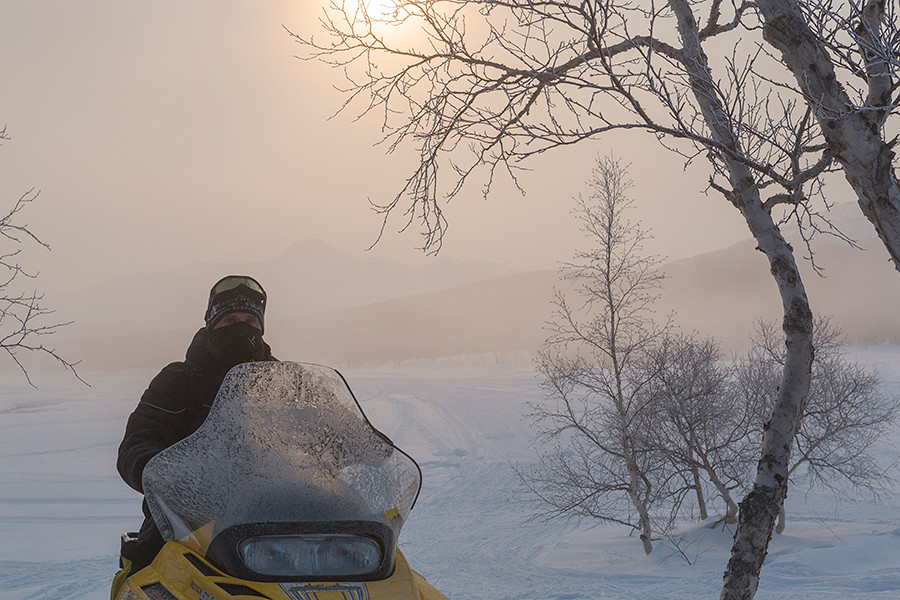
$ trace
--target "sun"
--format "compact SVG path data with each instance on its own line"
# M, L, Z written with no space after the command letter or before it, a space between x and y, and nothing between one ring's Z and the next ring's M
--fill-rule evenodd
M359 0L361 5L364 7L370 19L379 21L388 19L395 15L397 8L397 0Z

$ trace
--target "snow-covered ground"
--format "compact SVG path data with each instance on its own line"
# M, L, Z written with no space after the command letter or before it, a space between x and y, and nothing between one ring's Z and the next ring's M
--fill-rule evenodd
M647 558L637 541L619 528L587 523L578 528L532 522L511 465L531 461L530 430L522 415L541 395L530 364L498 364L486 360L425 362L342 370L372 421L420 462L425 478L421 497L401 536L401 546L414 567L454 600L557 599L689 599L717 597L732 534L689 523L683 530L693 565L688 565L662 544ZM4 374L0 409L0 600L105 600L116 563L119 533L139 525L140 496L122 484L115 471L115 454L126 419L154 371L85 373L92 387L85 387L63 373L36 376L41 388L34 390L14 374ZM773 539L757 599L824 600L900 598L900 503L876 503L867 498L836 501L832 494L796 486L788 497L788 530ZM895 393L900 389L900 347L853 349L853 355L878 369ZM883 448L886 457L897 455L897 445ZM900 430L891 439L900 444Z

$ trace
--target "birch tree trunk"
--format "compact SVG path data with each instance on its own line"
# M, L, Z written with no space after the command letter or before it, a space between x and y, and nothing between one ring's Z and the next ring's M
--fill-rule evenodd
M715 470L707 465L705 469L711 482L720 495L723 501L726 505L726 514L723 518L724 522L730 524L737 522L737 517L739 510L738 506L734 501L726 485L721 480Z
M691 468L694 489L697 497L699 516L701 520L706 520L708 517L708 512L702 486L698 467L694 463Z
M707 58L701 46L699 29L687 0L669 0L676 17L691 88L713 138L731 153L722 153L732 188L731 201L741 213L758 244L757 248L767 257L782 300L787 354L780 386L771 418L764 429L762 454L752 489L740 504L740 511L731 557L725 572L721 600L750 599L756 594L761 570L777 517L787 493L790 452L810 385L812 357L812 315L802 281L791 248L779 231L770 213L766 210L752 174L746 165L735 159L741 152L732 124L716 93Z
M804 95L813 108L824 136L857 196L861 211L872 224L888 252L896 269L900 272L900 186L893 168L893 144L883 140L883 125L891 99L892 83L886 64L862 49L869 89L865 106L857 109L841 85L826 49L819 43L805 20L796 0L758 0L757 4L764 19L763 37L781 52L783 62L791 71ZM874 45L884 14L884 1L864 0L863 15L858 34L868 46Z
M626 456L626 467L629 474L630 484L628 493L632 503L638 513L640 529L640 538L645 554L648 555L653 551L652 540L652 523L646 503L641 496L640 491L642 487L639 482L641 475L634 460L630 449L631 445L626 441L625 446Z

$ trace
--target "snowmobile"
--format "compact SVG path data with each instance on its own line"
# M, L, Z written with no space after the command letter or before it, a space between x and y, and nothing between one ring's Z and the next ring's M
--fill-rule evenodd
M421 487L421 471L415 461L370 424L343 377L336 370L319 365L285 362L260 362L238 365L228 372L205 422L194 434L154 456L144 468L142 484L151 514L166 543L149 566L127 577L114 597L121 600L447 600L445 596L412 569L397 546L398 535L415 502Z

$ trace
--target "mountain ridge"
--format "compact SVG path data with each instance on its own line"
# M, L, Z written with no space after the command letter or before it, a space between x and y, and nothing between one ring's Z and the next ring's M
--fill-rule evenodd
M376 257L355 257L331 248L325 242L300 241L266 263L231 264L227 272L239 271L259 277L270 295L266 335L279 357L341 363L379 362L467 354L534 353L545 339L544 324L552 317L554 288L572 291L553 269L511 272L508 266L488 262L436 261L424 267L411 267ZM181 358L195 330L203 325L207 286L225 272L226 266L205 264L151 274L136 274L134 279L91 288L82 300L92 306L94 312L81 314L57 336L71 361L84 359L85 368L150 367ZM742 350L757 319L781 322L781 301L764 255L754 249L753 240L744 240L722 249L667 263L661 267L666 276L656 314L672 314L678 328L716 337L726 350ZM825 268L826 278L816 274L806 259L799 262L814 313L832 315L845 329L851 344L894 342L900 341L900 280L879 241L870 236L858 242L867 251L857 250L834 238L824 237L815 243L816 258ZM173 289L182 291L173 303ZM857 230L867 233L864 222Z

